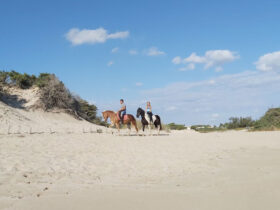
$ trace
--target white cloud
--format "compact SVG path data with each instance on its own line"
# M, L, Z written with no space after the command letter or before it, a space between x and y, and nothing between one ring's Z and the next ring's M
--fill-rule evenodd
M114 53L118 52L119 48L117 47L114 48L110 51L113 53Z
M128 37L129 36L129 32L128 31L124 31L122 32L118 32L110 34L107 35L107 38L110 39L123 39Z
M276 51L276 52L266 54L260 57L256 63L255 64L257 69L263 71L280 71L280 51Z
M134 55L138 54L138 51L136 50L131 50L130 49L129 54Z
M184 63L204 63L206 62L206 58L205 57L197 56L196 53L192 53L191 55L183 60Z
M205 59L206 59L205 63L205 67L206 69L212 67L214 67L223 68L220 66L226 63L231 62L239 58L240 57L237 53L227 50L210 50L212 51L207 51L205 54Z
M173 58L172 61L174 64L179 64L183 61L182 60L180 56L177 56Z
M155 47L150 47L152 48L149 48L146 54L149 56L156 56L163 55L166 53L164 52L159 50Z
M195 68L195 64L193 63L191 63L186 66L179 68L179 71L183 71L194 70Z
M70 29L66 35L65 35L67 40L71 42L74 45L88 44L103 43L107 41L109 39L123 39L128 37L129 36L129 32L127 31L118 32L109 34L106 32L108 31L103 28L91 29L83 29L81 30L77 28L74 28Z
M258 117L264 113L271 106L280 106L280 98L274 96L277 95L280 89L280 74L277 72L246 71L241 73L224 75L212 78L212 79L193 82L180 82L172 83L164 87L149 90L141 91L141 97L146 97L153 101L153 106L165 121L175 121L181 123L190 124L203 123L208 124L209 122L218 124L227 121L229 117L234 116L247 116ZM170 114L165 112L173 106L177 108ZM218 112L219 116L213 115L211 115ZM214 118L212 120L209 116Z
M139 87L144 85L142 84L144 83L139 82L135 82L137 83L135 85Z
M204 56L199 56L195 53L193 53L188 57L181 59L182 58L178 56L174 58L173 58L172 62L175 64L191 64L192 69L196 68L195 67L194 64L204 64L204 69L208 69L212 67L214 67L217 72L219 72L223 70L222 66L226 63L232 62L240 57L237 53L227 50L208 50L210 51L206 51Z
M113 65L115 63L113 61L109 61L107 64L108 67L109 65L109 67Z

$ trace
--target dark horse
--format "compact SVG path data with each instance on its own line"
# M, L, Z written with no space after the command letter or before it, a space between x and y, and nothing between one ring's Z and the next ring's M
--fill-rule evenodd
M152 121L149 116L143 109L139 107L137 110L137 114L136 115L138 119L140 115L142 119L141 120L143 133L145 129L145 127L147 124L150 131L150 135L151 133L151 125L154 124L158 131L158 135L159 133L159 131L162 130L161 120L159 116L157 115L152 115Z

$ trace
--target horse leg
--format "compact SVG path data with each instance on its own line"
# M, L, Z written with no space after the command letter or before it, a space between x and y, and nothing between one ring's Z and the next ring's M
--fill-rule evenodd
M120 135L120 125L118 121L116 124L116 126L118 130L118 134Z
M138 132L138 130L136 121L132 121L132 123L136 131L137 134Z
M127 127L129 131L128 130L128 134L130 137L131 128L131 124L129 123L128 122Z
M150 135L149 133L150 136L151 134L151 124L149 123L148 125Z
M154 125L157 130L157 135L159 135L160 130L160 126L157 124L157 121L155 121Z
M145 126L142 122L142 127L143 133L144 135Z

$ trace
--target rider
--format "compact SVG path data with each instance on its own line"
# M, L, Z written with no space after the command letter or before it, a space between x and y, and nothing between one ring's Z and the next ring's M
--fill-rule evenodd
M123 99L120 99L121 109L118 111L121 123L123 124L123 120L124 116L126 113L126 106Z
M149 117L151 122L153 121L152 118L153 113L152 115L152 109L150 101L148 101L146 105L146 113L147 113Z

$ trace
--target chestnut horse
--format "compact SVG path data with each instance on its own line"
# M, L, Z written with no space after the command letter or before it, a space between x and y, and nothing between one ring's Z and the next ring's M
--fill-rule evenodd
M107 119L110 118L111 124L116 126L118 130L119 133L120 131L120 119L117 112L112 111L108 110L103 112L102 113L104 119L106 123L107 121ZM130 134L131 127L130 129L131 122L135 128L135 129L138 134L138 129L137 127L136 120L133 115L129 114L124 115L123 124L127 124L127 126L129 130L129 134Z

